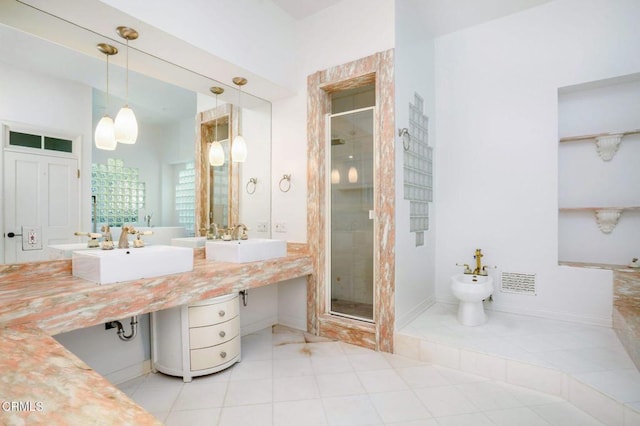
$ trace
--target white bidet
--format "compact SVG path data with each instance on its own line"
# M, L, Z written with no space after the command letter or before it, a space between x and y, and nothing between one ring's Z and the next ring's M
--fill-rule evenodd
M468 326L475 326L483 324L487 319L482 302L492 294L493 290L493 279L485 275L461 274L451 277L451 288L454 295L460 300L458 312L458 321L462 324Z

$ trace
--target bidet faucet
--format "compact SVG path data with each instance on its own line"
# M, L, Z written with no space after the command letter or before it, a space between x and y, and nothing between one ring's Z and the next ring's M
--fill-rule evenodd
M465 263L466 264L462 264L456 263L456 266L460 266L464 267L464 274L472 274L472 270L471 270L469 265Z
M482 252L481 254L481 249L476 249L475 252L474 258L476 261L476 267L473 271L474 276L475 275L485 275L487 274L483 267L482 268L481 259L483 256Z

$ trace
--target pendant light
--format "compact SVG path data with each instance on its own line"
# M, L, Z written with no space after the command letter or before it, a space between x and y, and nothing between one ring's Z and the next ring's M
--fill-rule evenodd
M238 135L234 139L232 143L231 158L233 162L245 162L247 157L247 145L245 139L241 135L240 109L241 101L241 87L247 84L247 79L240 77L234 77L232 81L238 86Z
M349 183L357 183L358 181L358 171L356 167L355 166L351 166L348 171L348 179Z
M217 128L218 130L218 120L216 117L215 124L214 137L210 147L208 156L210 165L213 166L220 166L224 165L225 158L224 157L224 151L222 146L218 139ZM215 86L210 88L210 91L215 94L216 102L216 111L218 107L218 95L223 93L224 89L220 87Z
M138 134L138 126L134 111L128 106L129 96L128 92L129 82L129 41L134 40L138 38L138 32L134 29L124 26L120 26L116 28L119 35L126 40L126 104L121 108L116 117L115 122L115 136L117 141L124 144L133 144L136 142Z
M114 123L113 119L107 113L101 118L96 127L94 137L96 148L104 150L115 150L117 143L115 136ZM109 57L118 53L118 49L110 44L101 43L96 46L100 52L104 53L106 57L106 77L107 111L109 106Z

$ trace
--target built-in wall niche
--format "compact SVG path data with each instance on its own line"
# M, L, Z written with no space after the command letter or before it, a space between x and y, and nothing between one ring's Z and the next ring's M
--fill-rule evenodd
M637 243L640 227L640 169L637 165L640 159L640 106L637 100L640 96L640 75L631 75L624 77L561 88L558 95L559 127L558 184L559 191L558 235L559 261L593 264L627 265L636 257L640 257L640 247ZM603 144L616 144L607 149Z

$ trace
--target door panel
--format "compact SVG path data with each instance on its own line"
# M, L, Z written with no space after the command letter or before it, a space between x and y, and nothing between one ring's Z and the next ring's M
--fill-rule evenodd
M48 260L47 245L76 241L73 234L79 227L79 213L77 165L77 159L24 153L20 152L4 151L4 187L5 200L4 205L5 233L20 234L23 226L40 228L41 235L36 236L42 241L42 249L24 250L20 237L4 237L5 263L11 263L44 260Z

